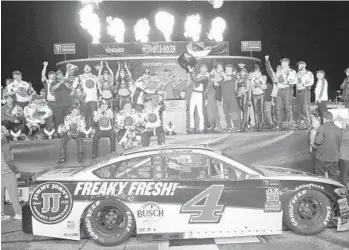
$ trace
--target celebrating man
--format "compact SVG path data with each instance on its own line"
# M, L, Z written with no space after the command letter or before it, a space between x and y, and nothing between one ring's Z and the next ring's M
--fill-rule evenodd
M41 75L41 80L44 86L46 94L46 97L47 103L50 108L54 113L55 111L55 95L54 91L51 91L51 87L55 80L55 72L53 71L49 71L48 74L48 78L46 78L46 74L48 63L49 62L44 62L43 65L44 65L43 68Z
M296 96L296 103L300 105L301 108L298 113L298 118L302 117L302 113L306 118L309 126L311 124L310 115L310 102L311 96L310 91L311 87L314 83L314 74L306 69L306 64L304 61L300 61L299 63L298 61L298 80L296 84L297 93Z
M17 70L13 72L13 75L14 81L7 86L7 90L12 93L16 93L16 104L22 107L23 108L27 105L31 99L31 95L34 90L32 87L32 85L27 82L22 80L22 73Z
M93 138L92 155L92 159L96 159L98 156L98 142L100 138L105 137L109 138L110 142L110 152L115 152L116 148L116 144L115 137L116 135L113 129L113 121L114 115L112 109L108 107L108 101L104 100L103 99L100 103L100 108L96 111L94 112L93 117L94 121L98 124L98 128L96 133Z
M204 132L204 121L203 106L204 98L203 94L209 82L209 74L207 71L207 66L203 63L200 68L200 73L198 74L195 73L195 68L194 68L189 65L188 64L188 69L191 74L190 76L191 76L193 83L193 87L190 102L189 115L190 113L190 131L191 133L195 131L195 108L197 108L197 112L199 120L199 132L202 133Z
M294 70L289 67L290 61L287 57L281 60L281 66L280 70L276 72L277 89L278 89L276 100L276 116L277 124L276 129L278 130L281 128L284 116L288 122L292 122L293 118L292 110L291 97L290 98L291 93L290 89L297 81L297 74Z

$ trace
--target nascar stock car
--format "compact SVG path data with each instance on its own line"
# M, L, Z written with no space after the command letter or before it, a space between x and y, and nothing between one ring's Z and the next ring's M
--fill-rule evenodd
M153 239L168 239L209 238L255 236L281 234L283 224L296 233L304 235L314 235L320 233L331 223L335 222L339 231L349 230L349 210L347 189L338 182L299 171L285 168L266 166L248 166L222 152L202 146L156 146L126 152L120 156L109 154L84 167L60 167L44 171L33 177L29 202L23 206L23 215L22 228L25 233L50 237L77 240L86 235L98 244L108 246L121 244L132 235L146 235Z

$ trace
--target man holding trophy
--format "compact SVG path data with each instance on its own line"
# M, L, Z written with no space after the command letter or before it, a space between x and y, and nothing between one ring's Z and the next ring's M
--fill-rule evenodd
M93 137L92 150L92 158L93 160L97 158L98 156L98 142L100 138L105 137L109 138L110 142L110 152L115 152L116 150L116 144L115 137L116 135L113 129L113 121L114 115L112 110L109 106L109 103L111 106L111 103L107 100L101 100L99 104L100 104L98 110L94 112L93 117L94 121L98 124L96 133Z

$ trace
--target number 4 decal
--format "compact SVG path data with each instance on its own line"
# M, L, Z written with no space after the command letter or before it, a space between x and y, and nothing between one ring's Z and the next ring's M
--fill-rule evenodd
M212 185L184 204L182 206L180 213L186 213L193 214L190 218L189 223L217 223L220 221L224 207L223 205L218 205L222 192L224 188L224 185ZM198 205L199 201L204 201L202 205Z

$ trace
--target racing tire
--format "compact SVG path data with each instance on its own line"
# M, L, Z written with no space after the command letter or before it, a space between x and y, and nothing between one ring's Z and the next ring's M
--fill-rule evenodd
M323 193L319 191L313 190L300 190L292 195L289 200L288 200L284 210L284 223L287 227L289 229L295 233L302 235L309 236L315 235L325 230L332 219L333 211L333 207L330 199Z
M93 241L100 245L105 246L112 246L119 245L126 241L130 238L134 231L136 227L136 223L132 212L126 205L121 202L117 200L111 199L105 200L100 200L93 203L88 207L84 216L83 221L84 228L87 236Z

